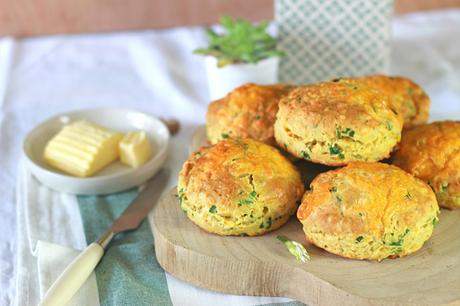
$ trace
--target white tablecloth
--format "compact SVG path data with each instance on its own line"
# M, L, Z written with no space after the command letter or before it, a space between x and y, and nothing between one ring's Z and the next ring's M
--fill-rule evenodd
M16 225L15 191L17 164L20 156L22 142L26 133L38 123L57 113L79 108L102 106L120 106L134 108L161 116L179 118L182 126L180 134L173 138L169 163L176 173L187 156L187 144L193 129L204 122L204 116L208 99L203 59L190 53L194 48L205 45L204 31L200 28L181 28L169 30L87 35L42 37L17 40L8 38L0 39L0 305L11 305L15 295L16 236L24 229ZM393 28L391 72L395 74L401 74L412 78L424 87L432 99L432 119L454 118L460 120L460 9L440 12L424 13L395 18Z

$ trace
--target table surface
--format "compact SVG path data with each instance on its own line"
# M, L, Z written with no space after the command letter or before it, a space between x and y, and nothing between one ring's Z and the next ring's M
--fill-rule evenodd
M74 109L101 106L113 106L128 107L165 117L173 117L180 120L182 128L179 134L173 138L168 164L176 174L187 155L187 145L192 133L197 126L203 123L208 100L207 85L203 59L190 53L193 49L205 45L206 40L203 28L178 28L167 30L128 32L122 33L45 37L16 40L9 38L0 39L0 263L0 305L12 304L15 291L15 259L17 230L16 225L15 184L17 164L21 154L22 141L27 132L43 120L58 113ZM396 18L393 23L391 73L404 75L412 78L424 87L432 99L432 119L460 118L460 9L403 16Z

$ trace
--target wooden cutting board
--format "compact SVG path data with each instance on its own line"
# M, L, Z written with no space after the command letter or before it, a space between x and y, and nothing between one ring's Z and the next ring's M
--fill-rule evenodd
M161 266L174 276L197 286L220 292L242 295L271 296L281 296L293 298L311 305L460 305L460 211L442 210L439 222L432 237L421 250L405 258L384 260L381 263L346 259L326 252L306 242L300 224L294 217L283 227L271 233L257 237L223 237L207 233L189 221L180 208L174 189L163 197L150 215L150 219L155 239L156 256ZM279 234L303 243L313 259L307 263L299 263L276 238Z

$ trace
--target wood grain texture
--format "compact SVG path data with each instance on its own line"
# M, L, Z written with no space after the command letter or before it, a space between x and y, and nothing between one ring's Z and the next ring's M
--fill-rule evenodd
M220 292L244 295L279 296L291 297L310 305L460 305L460 211L451 211L443 210L433 236L419 252L404 258L375 262L352 260L339 257L308 244L304 238L300 223L294 218L277 231L258 237L223 237L204 232L191 222L180 209L175 189L164 196L149 216L154 234L156 255L161 266L172 275L197 286ZM313 259L306 264L299 263L275 237L281 234L305 244Z
M222 14L245 18L254 21L274 19L274 0L180 0L132 0L128 1L120 0L32 0L0 0L0 35L26 36L69 33L84 33L170 27L214 24ZM460 7L460 0L395 0L395 14L409 13L417 11Z

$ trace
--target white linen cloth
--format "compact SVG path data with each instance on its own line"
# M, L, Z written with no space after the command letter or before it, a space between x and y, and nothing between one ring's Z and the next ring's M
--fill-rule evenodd
M39 300L39 284L45 287L45 274L50 270L44 260L38 262L32 254L47 253L48 242L75 249L82 249L85 245L81 222L71 196L52 192L38 184L26 173L17 170L23 139L28 130L52 115L74 109L99 106L120 106L134 108L160 116L178 118L182 125L181 132L172 139L171 152L167 163L176 174L187 155L187 145L195 127L203 123L208 98L203 59L190 53L195 48L206 44L202 28L181 28L168 30L105 34L42 37L17 40L7 38L0 40L0 294L0 305L11 305L16 295L18 305L32 305ZM393 24L391 72L413 78L424 87L432 99L431 119L460 119L460 10L450 10L397 17ZM182 305L194 301L201 304L242 305L247 297L229 296L196 288L168 276L168 287L174 305ZM275 300L254 299L251 303L256 304ZM14 187L18 180L15 200ZM47 241L38 245L39 240ZM38 263L42 268L39 274Z

